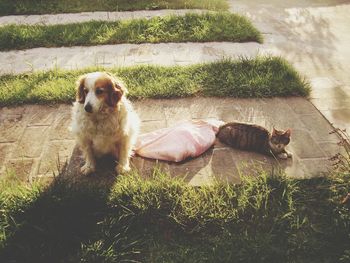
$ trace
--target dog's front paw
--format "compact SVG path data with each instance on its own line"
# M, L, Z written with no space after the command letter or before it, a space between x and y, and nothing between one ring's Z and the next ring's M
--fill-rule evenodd
M116 172L119 174L123 174L129 172L131 170L129 165L126 165L118 164L116 168Z
M93 173L95 170L95 166L88 163L85 164L85 165L81 167L81 172L83 175L87 175Z
M285 153L281 153L277 156L281 159L287 159L288 157L289 156Z

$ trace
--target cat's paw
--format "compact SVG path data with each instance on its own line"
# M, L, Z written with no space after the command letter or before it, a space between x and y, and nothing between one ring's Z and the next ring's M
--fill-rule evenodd
M87 175L93 173L95 170L95 166L89 163L87 163L83 166L82 166L80 170L83 175Z
M281 153L277 156L281 159L287 159L288 157L287 153Z

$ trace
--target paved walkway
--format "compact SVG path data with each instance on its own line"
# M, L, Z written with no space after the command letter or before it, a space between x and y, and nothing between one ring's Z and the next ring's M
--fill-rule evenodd
M313 88L311 95L311 101L322 113L327 119L337 127L350 129L350 31L350 6L349 1L341 0L303 0L283 1L273 0L268 2L257 0L235 0L230 2L230 11L247 15L264 35L265 39L264 44L269 52L286 58L303 74L310 80Z
M87 22L92 20L113 21L133 19L146 18L150 18L156 16L164 16L172 14L175 15L183 15L187 13L198 13L207 12L207 11L195 9L179 9L177 10L166 9L162 10L133 11L115 12L89 12L75 13L57 14L35 15L16 15L6 16L0 17L0 25L15 24L24 24L33 25L37 24L46 25L60 24L75 23Z
M34 70L51 69L55 67L70 69L99 65L107 67L112 66L126 66L138 64L183 65L203 62L210 62L225 57L236 57L241 55L250 57L267 54L280 55L286 58L303 74L310 80L313 88L311 100L327 119L337 127L350 129L350 60L350 26L350 4L343 0L321 1L317 0L280 2L275 0L267 4L259 0L235 0L230 2L231 6L230 11L248 16L264 35L264 44L250 43L239 44L235 43L192 43L146 44L136 45L130 44L87 47L39 48L21 51L0 52L0 74L27 72ZM164 15L174 12L180 15L192 10L164 10L158 11L120 12L102 12L75 14L32 16L13 16L0 18L0 23L6 24L10 21L20 23L36 23L40 21L47 23L61 23L63 16L67 22L76 21L85 21L92 18L110 19L114 20L135 17L150 17L154 15Z
M202 62L209 62L225 57L249 56L253 57L259 54L273 54L285 57L303 74L310 80L313 88L311 100L317 109L307 100L299 98L260 100L214 99L195 98L180 100L149 100L134 102L143 122L143 131L169 126L182 119L215 117L226 121L237 120L253 122L269 127L276 125L282 128L291 127L293 131L293 139L290 148L296 156L291 160L278 163L264 156L234 150L219 144L200 158L181 164L160 163L173 175L187 175L186 180L195 185L211 182L214 174L233 182L239 182L239 168L242 160L250 163L255 160L267 169L283 168L290 176L299 177L311 176L329 169L328 158L341 150L337 145L338 137L328 133L333 129L324 116L337 127L350 129L350 77L348 73L350 69L350 34L349 19L350 4L341 4L345 1L291 1L287 3L274 2L267 4L258 0L236 0L231 2L231 10L248 16L263 33L265 38L264 44L250 43L190 43L146 44L136 45L128 44L91 47L51 48L41 48L19 51L0 52L0 74L28 72L39 69L47 70L56 66L62 68L73 69L95 65L112 66L122 66L140 64L185 65ZM74 148L74 141L66 128L69 124L70 112L70 105L56 105L54 106L28 106L0 109L0 174L15 171L28 181L52 177L52 172L62 167L68 161L67 171L73 173L80 166L82 161L78 150ZM117 13L98 12L74 15L16 16L0 18L0 23L5 24L11 21L18 23L54 23L80 21L86 21L92 18L115 20L142 16L163 15L173 11L166 10ZM154 162L136 157L133 164L145 173L150 170ZM176 12L180 15L190 10Z
M339 140L337 136L329 133L332 129L331 125L322 116L309 101L301 98L246 99L190 98L173 100L145 100L133 102L142 122L142 132L148 132L158 128L169 127L179 121L189 119L216 118L226 121L234 120L257 123L271 129L273 125L279 128L292 128L292 142L288 148L295 154L292 160L276 162L271 158L258 154L241 151L230 148L217 142L214 147L201 157L179 164L172 164L164 162L158 162L161 167L175 176L184 176L191 185L199 185L213 182L214 177L236 183L240 182L240 172L247 173L255 173L257 168L262 167L268 170L284 169L288 175L298 178L308 177L327 171L330 167L329 158L341 150L337 144ZM22 176L22 180L33 181L40 179L49 180L68 162L67 171L75 176L79 173L79 168L83 163L79 150L75 148L74 139L67 128L70 122L71 105L38 106L26 106L0 109L0 165L2 174L14 172ZM150 173L156 161L135 157L132 164L144 174ZM106 169L100 169L99 173L113 174L112 162L106 162L110 166Z
M74 47L48 48L36 48L27 50L0 52L0 74L17 73L29 72L33 70L44 70L57 68L70 69L84 68L90 66L102 66L106 67L119 66L127 66L145 64L153 64L169 66L174 65L187 65L204 62L212 62L224 57L233 57L244 56L253 57L258 55L260 46L258 43L211 42L209 43L171 43L149 44L130 44L108 45L85 47L78 46Z

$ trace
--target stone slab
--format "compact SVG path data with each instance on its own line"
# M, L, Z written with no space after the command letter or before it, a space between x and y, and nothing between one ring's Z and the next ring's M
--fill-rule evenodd
M66 163L69 162L69 159L72 155L75 144L75 140L58 140L56 141L51 141L45 146L40 163L38 174L43 175L58 175Z
M211 174L214 175L217 180L226 182L235 183L239 183L240 181L240 177L238 171L237 165L238 161L234 159L233 151L234 152L231 148L215 148L212 152L210 158Z
M325 153L323 151L318 143L314 140L313 139L308 131L295 128L293 129L292 127L293 131L293 136L294 140L292 140L289 147L295 155L302 159L313 158L319 158L326 157Z
M4 164L6 159L9 159L12 153L14 146L14 144L10 143L0 143L0 171L1 169L1 168Z
M32 116L30 114L26 114L25 109L26 108L21 107L20 108L12 109L14 110L7 108L2 108L0 114L0 143L4 143L13 142L19 140L23 133L26 125L27 125L27 122L28 116ZM23 117L26 116L25 118Z
M260 154L242 151L231 148L218 142L208 151L200 157L177 164L134 157L132 161L132 166L143 174L148 175L153 172L154 164L174 176L181 176L192 185L210 184L217 180L239 183L241 174L256 174L259 167L270 172L275 172L281 168L290 176L301 178L309 176L315 176L325 171L325 167L317 166L315 160L327 160L342 149L337 145L337 136L326 132L333 128L312 105L308 100L299 98L250 99L216 98L187 98L185 99L161 100L146 99L133 102L136 110L139 114L142 122L141 127L141 132L149 132L161 128L171 126L185 119L196 119L207 116L213 117L227 121L253 122L269 128L280 121L283 125L292 129L292 143L287 147L294 155L292 160L276 160ZM13 142L0 145L6 145L0 156L4 156L3 167L11 160L16 160L13 165L19 173L21 165L30 171L26 171L26 179L30 174L32 178L52 176L52 172L57 169L57 156L60 156L61 164L67 159L71 176L79 176L79 168L84 162L79 151L66 129L70 122L71 105L57 105L51 113L53 121L46 122L44 117L44 124L51 124L47 126L40 126L40 122L35 121L39 126L28 126L28 124L37 111L45 111L51 107L45 106L29 105L6 109L6 116L16 116L17 112L22 112L22 118L17 120L17 126L25 131L21 138ZM108 159L100 162L99 171L109 177L114 175L115 162ZM15 155L2 154L12 147L16 148ZM25 160L26 164L17 164L21 159ZM300 109L295 112L295 106ZM284 119L280 116L289 116ZM29 160L35 160L34 164Z
M15 149L16 154L16 158L36 158L40 157L43 148L48 132L48 127L46 126L31 126L33 127L29 127L25 128L24 134L18 142L16 150Z
M69 47L47 48L36 48L25 50L4 51L0 52L0 75L5 74L13 74L58 68L71 70L95 66L113 67L120 66L132 66L136 64L154 64L167 66L176 65L188 65L196 63L209 62L215 61L224 57L229 57L236 58L241 56L250 57L256 56L259 52L261 45L257 43L236 43L224 42L194 43L188 42L188 43L128 44L110 45L106 45L86 47L81 46ZM207 55L208 48L216 51Z
M304 75L309 79L312 87L311 97L314 104L325 116L330 116L329 122L348 128L350 119L346 111L350 102L350 67L349 56L350 34L349 19L350 5L347 1L339 0L320 1L316 0L275 1L267 3L259 0L229 0L230 11L248 16L264 36L264 44L250 43L230 43L226 42L198 43L173 43L130 45L132 44L98 46L94 47L42 48L20 51L0 52L0 74L30 72L34 70L45 70L57 67L69 69L98 65L103 66L126 66L138 64L182 65L215 61L223 57L235 58L240 56L251 57L268 54L284 56ZM90 21L95 19L102 20L116 20L142 17L146 18L171 14L181 15L194 10L158 10L154 11L120 12L97 12L74 14L66 14L31 16L6 16L0 18L0 24L12 23L49 24ZM310 110L306 108L295 108L292 101L289 105L298 114ZM257 121L262 118L252 118Z
M55 114L55 119L51 126L51 128L49 134L49 140L72 140L75 138L69 130L70 125L71 121L71 114L70 107L64 107L64 110L58 110L60 111Z
M55 118L55 114L53 114L57 111L58 107L57 105L52 105L54 106L47 106L44 111L35 109L34 107L33 112L33 113L31 118L28 124L28 126L48 126L52 124Z
M299 114L300 119L306 128L307 127L330 127L327 129L310 129L309 132L310 134L316 141L321 142L326 140L327 141L339 142L339 137L335 134L330 134L334 131L333 127L329 126L329 123L325 117L318 113L312 113L314 114L300 115Z
M151 132L155 130L165 128L167 127L166 120L157 120L153 121L143 121L141 122L140 131L141 134Z
M201 10L191 9L182 9L176 10L166 9L164 10L131 11L117 12L88 12L76 13L56 14L34 15L18 15L4 16L0 17L0 25L15 24L22 24L33 25L37 24L44 25L62 24L73 23L80 23L89 21L93 20L106 21L115 21L132 19L149 18L157 16L176 15L183 15L187 13L201 13L206 11Z
M301 1L297 0L291 1L280 1L274 0L268 3L260 0L229 0L230 10L249 17L253 23L264 35L264 44L260 51L282 56L291 62L310 82L312 90L310 96L313 103L329 121L336 126L350 127L350 115L346 112L350 104L350 74L350 63L348 58L350 54L350 35L349 18L350 6L349 1L337 0L321 1L313 0ZM306 113L307 109L293 107L293 101L287 102L298 112Z

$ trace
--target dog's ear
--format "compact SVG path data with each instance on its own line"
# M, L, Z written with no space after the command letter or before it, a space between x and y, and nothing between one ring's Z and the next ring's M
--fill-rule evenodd
M123 91L116 86L113 80L112 80L110 84L107 89L108 94L107 101L107 105L114 108L121 99L123 95Z
M111 82L112 82L110 87L108 87L108 97L107 104L111 107L115 107L120 100L121 100L122 96L126 95L128 92L128 91L123 82L111 74L107 72L106 72L111 78Z
M121 90L123 95L127 95L128 93L128 91L124 83L118 78L117 78L112 74L108 72L104 72L108 75L109 75L112 81L117 89Z
M122 93L122 95L127 95L128 93L128 91L124 83L119 79L114 78L114 84L116 88L117 89L121 91Z
M76 101L82 104L85 102L85 97L84 84L86 76L84 75L80 77L77 82L76 100Z

